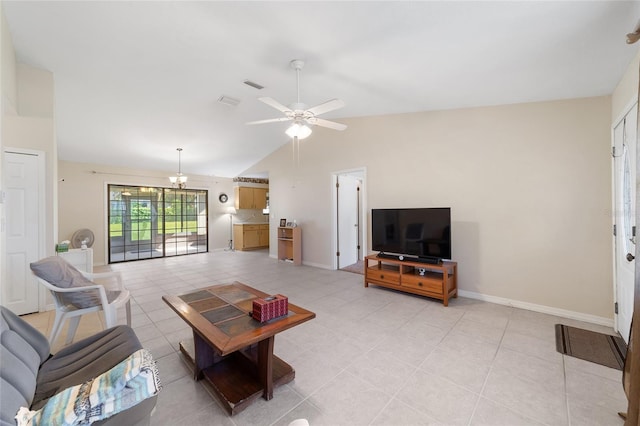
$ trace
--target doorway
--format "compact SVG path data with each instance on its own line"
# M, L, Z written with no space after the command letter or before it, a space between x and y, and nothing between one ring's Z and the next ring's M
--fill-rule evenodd
M636 229L635 212L636 198L635 194L636 178L636 160L637 118L638 106L636 102L621 120L614 126L613 135L614 235L614 252L615 260L614 264L615 286L614 298L615 302L615 328L628 344L632 316L634 296Z
M19 315L40 311L40 287L31 273L29 264L45 256L44 242L46 213L44 196L45 168L44 153L39 151L4 149L2 168L6 194L6 242L6 280L1 290L3 305Z
M335 188L334 194L334 254L333 269L340 269L363 260L366 247L366 210L364 206L365 169L355 169L332 174L332 184Z

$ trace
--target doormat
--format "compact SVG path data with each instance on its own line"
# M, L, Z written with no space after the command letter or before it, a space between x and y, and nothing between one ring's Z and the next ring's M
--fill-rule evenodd
M340 269L340 270L359 274L364 274L364 262L365 261L361 260L353 264L345 267Z
M560 353L619 370L623 370L627 349L627 345L621 337L591 331L559 324L555 324L556 338L556 349Z

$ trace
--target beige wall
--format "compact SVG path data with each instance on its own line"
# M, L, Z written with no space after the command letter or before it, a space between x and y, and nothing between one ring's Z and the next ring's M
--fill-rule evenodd
M95 236L94 248L94 264L101 265L108 261L106 250L107 236L106 220L107 202L106 184L123 184L127 185L169 187L168 176L176 173L169 171L165 172L123 168L100 165L59 161L59 176L61 180L58 184L59 198L59 240L70 239L76 230L86 228L92 230ZM189 178L188 187L194 189L208 189L209 219L209 249L213 250L227 247L229 236L229 217L226 212L228 206L233 206L234 200L233 183L231 179L215 177L195 176L187 174ZM218 200L218 195L223 192L229 196L229 201L222 205Z
M16 64L15 53L12 42L12 38L1 7L0 8L0 27L1 41L0 45L1 53L1 65L0 72L1 76L0 83L2 86L2 107L1 111L5 113L15 113L17 110L17 93L16 70Z
M366 208L451 206L452 210L453 258L459 262L460 288L467 291L612 319L611 207L610 134L611 97L597 97L584 99L339 120L350 126L344 133L316 128L310 138L301 142L299 167L292 164L290 143L247 171L269 171L272 217L296 218L303 229L303 259L305 263L329 267L332 263L332 172L362 167L366 168Z
M54 118L54 86L53 73L23 64L17 64L18 84L18 111L21 116L42 117Z
M640 63L640 50L631 62L628 67L622 78L615 89L612 95L612 110L611 114L612 124L615 125L628 111L633 103L637 102L638 98L639 69Z

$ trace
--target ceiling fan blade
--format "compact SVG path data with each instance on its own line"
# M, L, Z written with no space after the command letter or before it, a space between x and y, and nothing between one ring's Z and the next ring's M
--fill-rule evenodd
M286 114L293 113L293 111L289 108L285 106L277 101L271 98L267 97L260 97L262 98L258 98L258 100L282 112Z
M344 101L337 99L333 99L323 103L307 109L306 111L316 116L324 113L338 109L344 107Z
M280 117L282 118L277 118L261 120L244 123L247 125L252 125L269 123L278 122L288 121L292 120L292 118L286 117Z
M331 121L314 117L307 120L309 124L317 125L323 127L331 128L332 129L342 131L346 129L348 125L344 125L344 124Z

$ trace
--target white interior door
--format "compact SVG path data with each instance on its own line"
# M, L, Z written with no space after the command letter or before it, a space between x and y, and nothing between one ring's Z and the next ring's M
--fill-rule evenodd
M359 192L360 180L354 176L346 175L338 175L338 247L338 269L358 262L359 244L359 225L360 196Z
M624 339L628 343L631 320L633 313L635 254L636 231L635 214L636 156L637 124L637 103L627 114L623 120L614 128L614 179L615 219L615 255L616 297L617 308L616 325L618 331Z
M31 274L29 263L39 259L39 204L40 194L39 183L41 175L39 155L9 152L5 151L4 156L3 167L6 196L5 204L6 224L6 281L3 285L2 292L2 304L17 314L24 314L38 311L39 305L39 288L37 282Z

